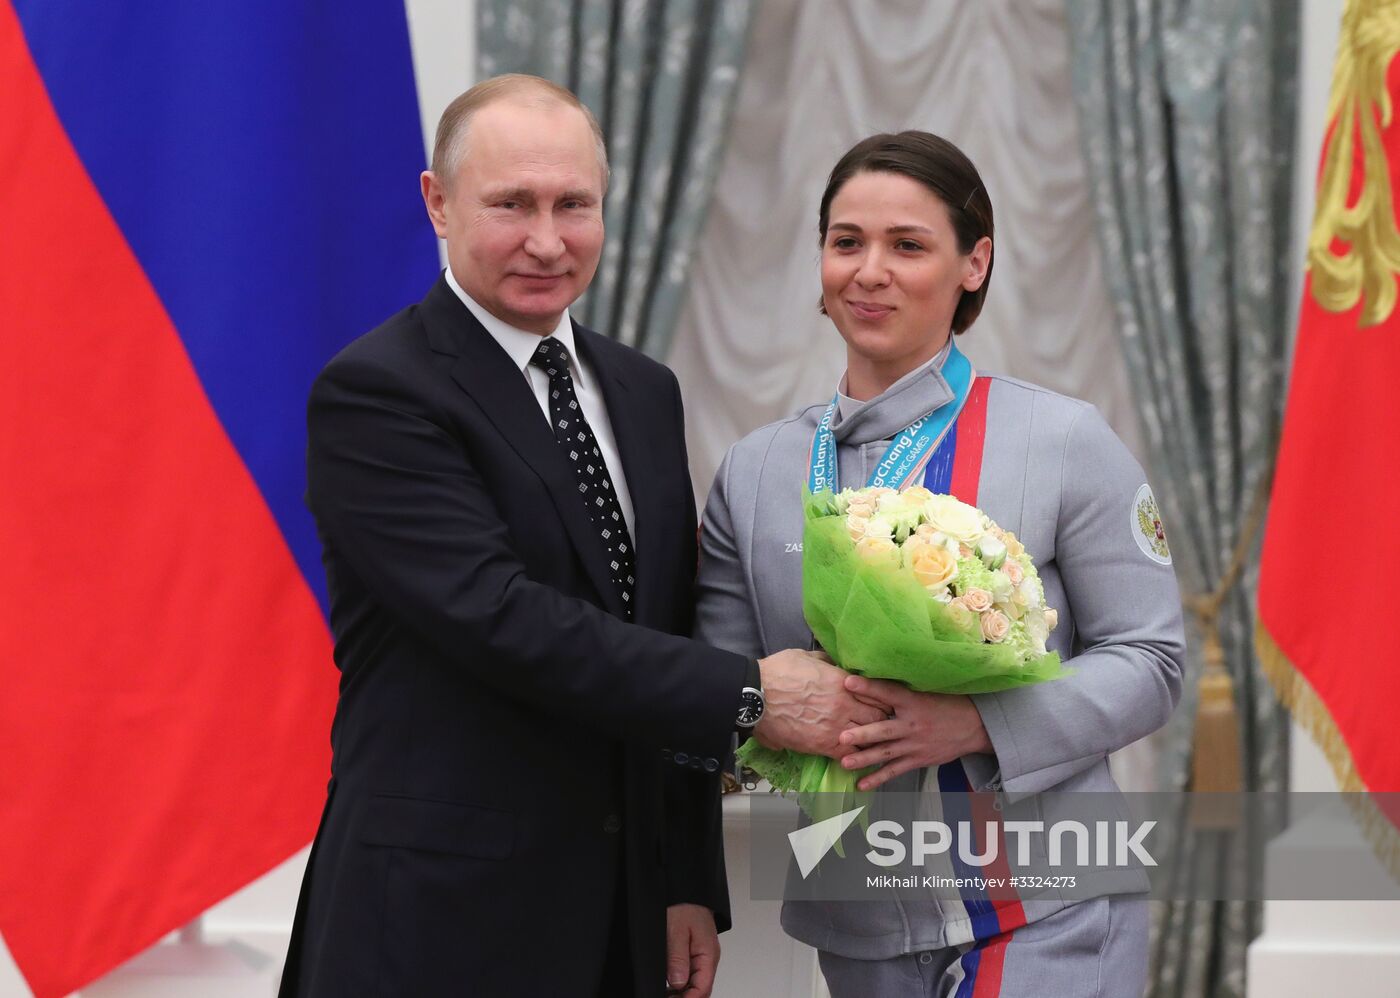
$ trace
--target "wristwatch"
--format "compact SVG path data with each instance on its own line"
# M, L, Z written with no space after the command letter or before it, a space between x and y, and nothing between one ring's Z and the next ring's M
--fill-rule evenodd
M761 685L761 674L756 661L751 661L745 687L740 690L740 706L736 719L736 727L742 730L753 729L762 718L765 708L765 700Z

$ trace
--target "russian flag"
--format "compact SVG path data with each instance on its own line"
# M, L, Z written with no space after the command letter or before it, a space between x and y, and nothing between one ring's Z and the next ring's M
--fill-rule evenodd
M329 727L336 694L317 537L304 505L304 402L315 372L346 342L421 295L437 271L436 245L416 190L424 159L404 7L393 0L347 4L259 0L90 4L65 0L0 0L0 628L0 931L36 996L63 995L98 977L294 853L312 837L329 775Z

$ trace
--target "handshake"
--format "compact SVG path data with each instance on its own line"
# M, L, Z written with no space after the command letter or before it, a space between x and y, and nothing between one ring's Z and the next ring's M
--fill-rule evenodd
M759 663L766 706L762 717L752 734L763 746L838 759L858 749L851 741L842 742L840 736L844 731L885 720L894 712L890 705L868 696L852 693L847 687L848 674L822 653L788 649L762 659Z

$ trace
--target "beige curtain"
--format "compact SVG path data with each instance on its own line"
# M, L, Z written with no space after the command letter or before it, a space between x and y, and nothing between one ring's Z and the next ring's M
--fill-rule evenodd
M987 0L933 3L862 0L762 0L755 15L724 158L690 275L690 284L668 361L680 376L687 401L692 464L698 497L706 496L713 472L729 443L753 429L833 393L845 357L835 329L814 310L819 289L816 210L827 173L847 147L872 132L915 127L943 134L970 154L986 181L997 213L996 266L986 309L960 345L979 367L1021 377L1096 403L1135 451L1140 439L1104 281L1071 92L1066 28L1061 0Z

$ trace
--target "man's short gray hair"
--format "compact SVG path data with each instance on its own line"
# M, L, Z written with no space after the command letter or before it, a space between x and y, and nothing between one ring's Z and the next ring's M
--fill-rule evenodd
M438 180L446 186L450 185L465 156L470 122L477 111L490 104L503 99L513 99L540 105L556 103L575 108L582 112L594 136L604 191L608 185L609 169L603 133L594 115L572 92L544 78L525 74L503 74L478 83L453 100L444 111L437 126L431 168Z

